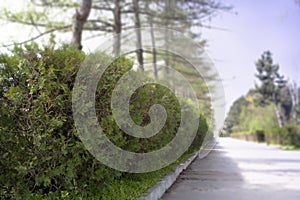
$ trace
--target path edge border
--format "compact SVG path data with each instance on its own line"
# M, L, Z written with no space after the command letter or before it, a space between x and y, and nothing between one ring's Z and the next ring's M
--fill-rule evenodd
M181 163L173 170L166 175L158 182L153 186L148 189L148 190L139 197L138 196L137 200L157 200L161 198L165 193L175 182L181 173L190 166L193 161L198 157L199 159L203 159L204 158L209 154L216 144L218 139L214 138L210 140L200 149L200 150L196 152L185 161Z

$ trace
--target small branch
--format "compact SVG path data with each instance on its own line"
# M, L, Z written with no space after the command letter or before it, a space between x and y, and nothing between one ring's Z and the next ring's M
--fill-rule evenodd
M101 23L106 25L107 26L113 27L114 25L108 22L98 19L90 19L92 20L87 20L87 22L96 23Z
M17 19L6 19L9 21L13 23L17 23L25 25L33 26L46 27L47 25L46 24L36 23L35 22L31 20L31 22L22 21Z
M208 25L202 24L191 24L194 26L198 26L203 28L216 30L230 32L230 30L225 28Z
M92 9L98 10L102 10L113 11L113 9L109 7L96 6L92 6Z
M3 45L0 47L8 47L16 45L20 45L25 44L29 42L31 42L43 36L51 33L57 31L67 29L71 27L71 25L66 25L68 26L59 27L52 29L49 30L45 32L41 33L38 35L22 42L10 44L8 45Z
M108 29L104 26L96 26L92 27L84 27L83 30L94 31L100 31L109 32L113 32L113 29Z
M31 3L35 5L35 6L44 7L60 8L64 7L69 8L74 8L78 7L78 5L74 3L75 4L61 3L50 3L48 2L38 3L34 0L31 0Z
M32 16L30 16L30 20L35 29L37 30L40 35L41 33L41 32L36 24L33 19Z

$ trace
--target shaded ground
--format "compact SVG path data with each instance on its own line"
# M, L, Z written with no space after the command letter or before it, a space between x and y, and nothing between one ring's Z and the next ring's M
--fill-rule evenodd
M229 138L220 138L218 143L209 155L202 160L198 159L183 173L162 199L167 200L217 200L221 199L226 200L264 200L262 199L271 200L300 200L300 151L287 151L281 150L275 147L270 147L263 144L259 144L236 140Z

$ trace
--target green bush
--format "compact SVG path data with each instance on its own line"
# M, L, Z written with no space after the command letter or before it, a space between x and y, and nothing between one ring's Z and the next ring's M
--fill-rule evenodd
M251 141L261 142L265 142L268 144L277 144L285 146L289 146L300 147L300 129L299 127L291 126L285 126L281 128L275 128L267 130L260 130L245 132L243 132L231 134L231 137L244 140Z
M130 176L107 167L98 162L85 148L77 135L72 116L72 89L78 69L85 58L83 53L69 47L65 47L55 50L49 48L41 49L34 44L26 46L24 50L16 47L10 55L0 55L0 166L1 170L0 181L0 199L20 199L46 197L55 197L68 199L71 193L76 196L84 193L97 186L99 195L112 183L125 177L130 179ZM105 133L115 144L124 149L136 152L148 152L160 148L169 142L174 136L179 125L180 119L179 105L176 99L167 88L149 85L136 91L132 99L130 110L132 117L136 123L143 125L149 123L146 113L152 103L159 103L165 106L169 117L161 133L154 137L142 140L128 136L119 129L113 119L110 107L111 92L115 84L132 66L132 62L122 56L111 64L104 74L98 85L96 97L96 109L101 126L105 127ZM207 124L205 118L200 116L200 127L193 143L189 150L191 152L199 149L207 130Z
M264 142L265 140L265 131L263 130L256 130L255 135L256 133L257 139L257 141L260 142Z
M0 179L2 195L12 198L20 197L25 198L32 193L36 193L45 194L59 190L64 191L81 190L88 184L92 182L102 182L110 177L114 177L117 173L100 164L88 153L78 138L73 124L71 98L71 91L77 70L85 57L82 53L70 48L64 48L56 50L49 49L41 50L36 45L30 45L24 50L19 48L15 48L12 56L3 54L0 58L1 64L1 92L0 96L1 106L0 117L1 157L0 164L2 173ZM93 177L89 174L95 174Z
M278 144L286 146L290 146L300 147L300 130L298 127L292 126L284 126L286 127L271 129L266 131L265 137L268 144Z
M264 142L265 141L265 137L264 130L256 130L256 131L240 132L231 134L230 136L234 138L248 141L260 142Z

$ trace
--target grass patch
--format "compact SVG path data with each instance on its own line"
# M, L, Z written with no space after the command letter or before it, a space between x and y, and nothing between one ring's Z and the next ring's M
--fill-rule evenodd
M291 145L287 145L273 144L267 144L270 145L275 146L281 149L291 151L300 151L300 147L298 147Z
M104 200L133 200L139 197L151 187L161 180L163 177L172 171L181 163L185 161L193 155L193 153L189 153L184 155L179 159L175 162L168 166L162 169L152 172L147 173L135 174L126 173L121 177L117 179L111 180L106 182L100 186L95 184L87 186L82 192L77 191L73 192L63 191L58 191L54 193L50 192L49 194L45 195L36 194L32 194L29 199L40 200L40 199L51 200L61 199L70 200L84 199L99 200L99 199Z

